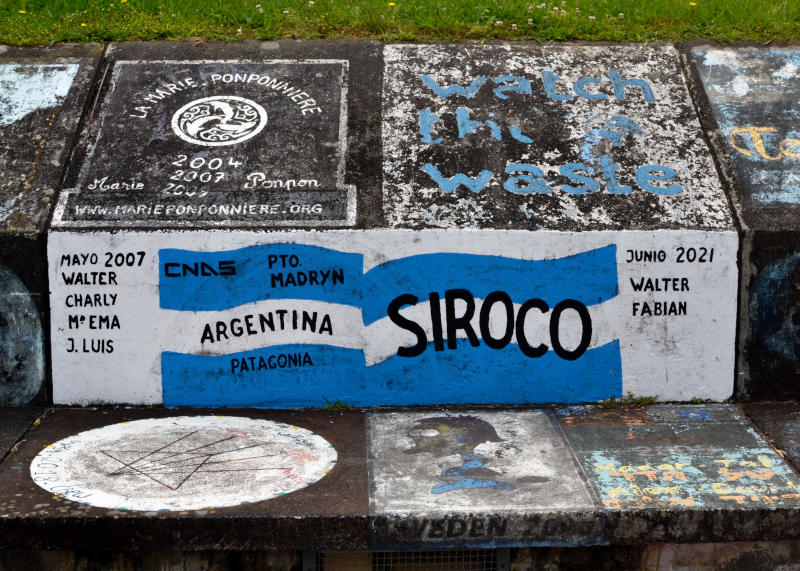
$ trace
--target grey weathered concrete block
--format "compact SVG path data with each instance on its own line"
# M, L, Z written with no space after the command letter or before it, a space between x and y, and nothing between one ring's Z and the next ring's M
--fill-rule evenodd
M797 398L800 375L800 296L797 289L800 272L800 131L796 125L800 114L796 104L800 90L798 70L800 50L795 46L777 48L721 47L700 44L691 48L687 56L698 89L699 101L710 117L709 131L725 171L736 213L744 230L740 300L738 398L755 400Z
M46 374L45 330L48 322L47 277L45 257L45 230L88 97L102 48L98 45L68 45L55 48L15 48L0 46L0 181L0 331L3 349L0 359L0 404L25 404L41 392Z

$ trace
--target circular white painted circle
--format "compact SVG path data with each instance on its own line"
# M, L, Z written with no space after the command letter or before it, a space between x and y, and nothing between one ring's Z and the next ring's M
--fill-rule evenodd
M178 137L190 143L205 146L223 146L237 144L256 136L267 125L267 112L262 106L251 100L236 96L213 96L195 100L183 106L173 115L171 123L173 130Z
M229 506L266 500L304 488L324 477L337 462L337 452L324 438L308 430L279 422L239 417L211 416L186 416L132 421L111 425L79 433L44 448L31 463L31 475L35 483L53 493L75 501L99 507L148 511L189 510Z

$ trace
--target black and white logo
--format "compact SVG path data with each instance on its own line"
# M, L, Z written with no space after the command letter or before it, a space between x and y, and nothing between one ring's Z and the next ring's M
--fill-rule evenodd
M267 111L255 101L236 96L212 96L193 101L180 108L172 117L172 130L183 140L193 144L205 146L224 146L236 144L248 140L261 132L267 123Z

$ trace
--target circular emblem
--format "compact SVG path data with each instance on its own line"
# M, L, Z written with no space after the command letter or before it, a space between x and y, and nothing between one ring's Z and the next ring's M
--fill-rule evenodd
M239 417L199 416L147 419L111 425L79 433L44 448L31 463L31 475L34 482L48 491L82 503L105 508L151 511L189 510L229 506L266 500L304 488L322 478L335 466L337 455L335 449L322 437L306 429L277 422Z
M248 140L263 130L267 122L267 111L255 101L236 96L212 96L193 101L180 108L173 116L171 124L174 132L182 139L190 143L205 146L223 146L236 144Z

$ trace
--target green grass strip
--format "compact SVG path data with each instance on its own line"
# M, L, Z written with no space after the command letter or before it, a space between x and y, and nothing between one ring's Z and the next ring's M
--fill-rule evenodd
M800 0L563 0L533 3L516 0L275 0L1 0L0 5L0 43L15 45L37 45L66 42L145 40L200 40L354 38L389 41L478 40L502 39L543 41L547 40L676 41L697 38L720 40L785 41L800 38Z

